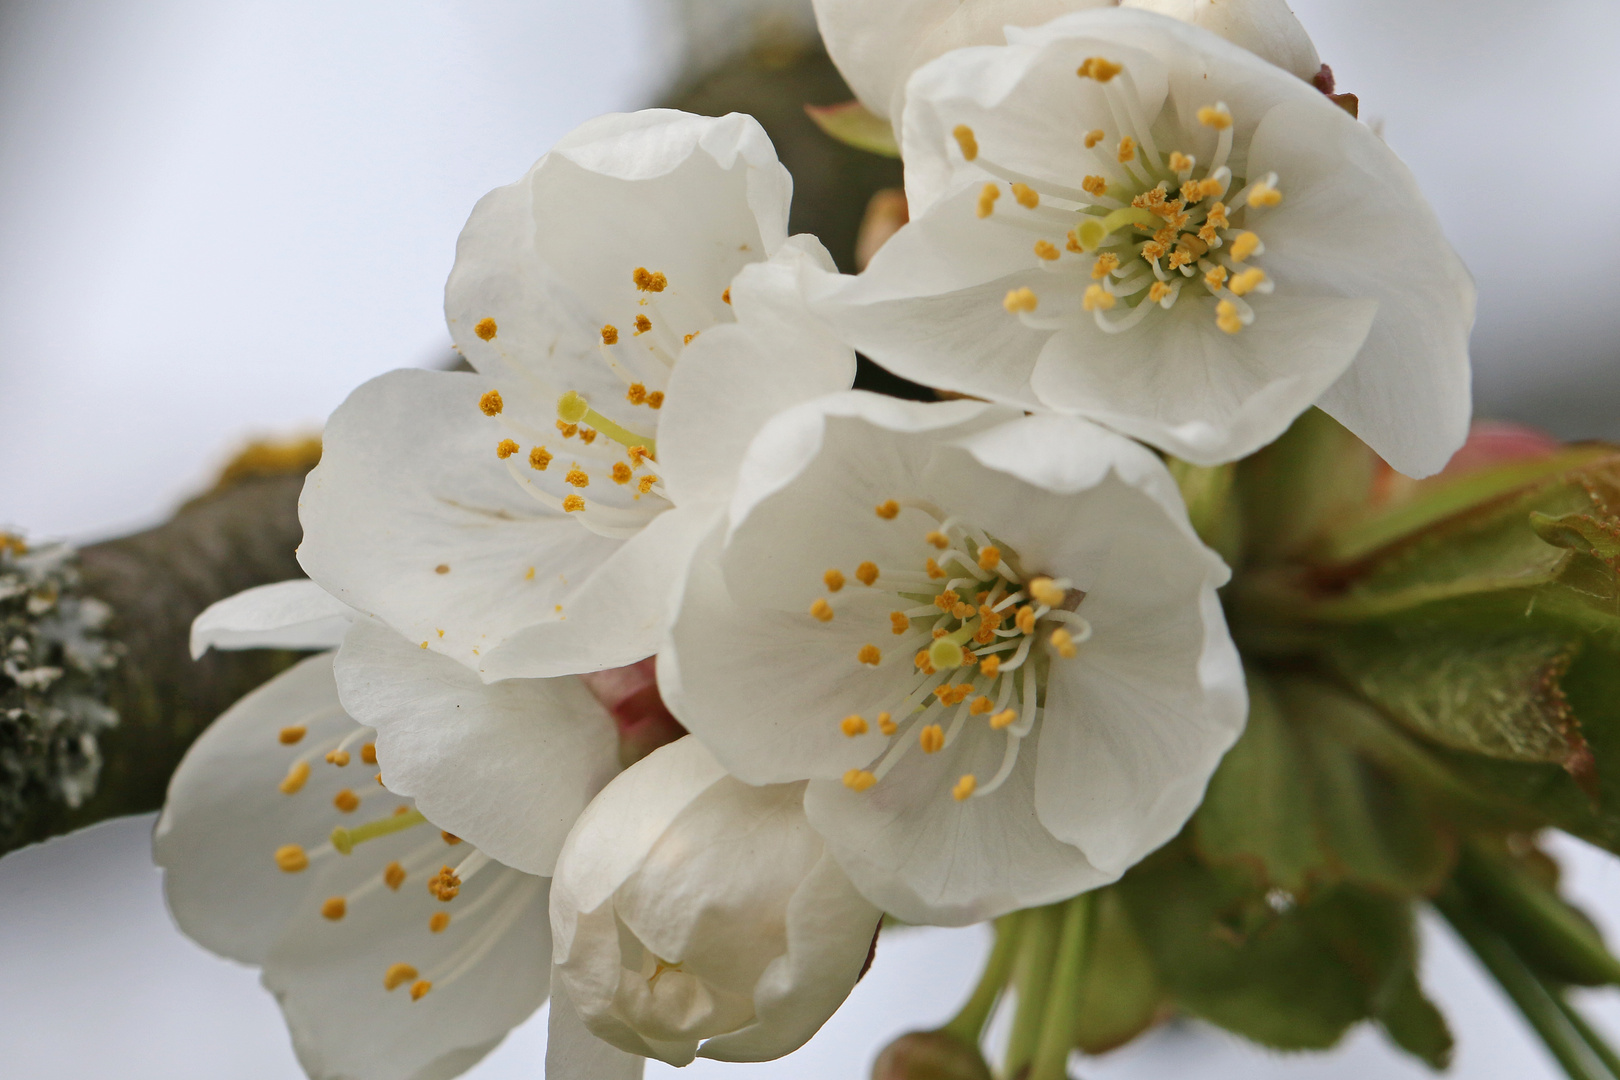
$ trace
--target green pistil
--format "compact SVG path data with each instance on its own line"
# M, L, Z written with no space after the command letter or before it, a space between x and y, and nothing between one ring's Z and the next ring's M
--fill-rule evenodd
M426 818L420 811L413 809L405 813L374 820L351 829L341 826L335 827L329 837L334 848L342 854L348 855L355 845L373 839L405 830L425 822Z

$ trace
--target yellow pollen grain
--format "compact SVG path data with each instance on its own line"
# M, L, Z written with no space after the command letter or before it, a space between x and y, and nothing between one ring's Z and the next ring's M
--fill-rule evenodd
M441 870L428 881L428 890L434 897L442 902L451 902L460 892L461 880L448 865L442 865Z
M886 736L892 736L897 729L897 725L893 722L891 714L885 711L879 713L877 717L877 721L880 732Z
M483 394L479 400L479 406L484 415L493 417L501 413L504 407L503 399L498 390L492 389Z
M1215 266L1205 275L1203 280L1207 287L1213 291L1223 287L1228 276L1228 272L1224 266Z
M389 966L384 975L384 986L386 991L392 991L400 986L417 978L418 972L415 967L407 963L396 963Z
M498 457L503 460L507 459L519 451L520 447L516 441L511 439L505 439L497 444L496 452Z
M1253 231L1245 231L1233 240L1230 250L1230 255L1233 260L1239 262L1245 261L1255 253L1261 244L1259 238Z
M1279 205L1282 200L1282 193L1276 188L1268 184L1260 183L1250 190L1246 198L1246 202L1249 208L1274 207Z
M845 736L852 738L865 734L868 730L868 725L864 718L854 713L841 720L840 729Z
M283 745L294 745L303 739L307 733L307 728L301 725L295 725L282 728L278 734L278 740Z
M732 302L729 286L723 292L721 298L724 304L730 305Z
M1054 261L1060 258L1061 253L1056 246L1045 240L1037 240L1033 248L1034 254L1039 258L1045 261Z
M1169 269L1174 270L1190 264L1192 260L1192 256L1189 250L1183 246L1176 249L1170 256L1168 262Z
M1149 298L1150 302L1160 302L1171 294L1172 290L1171 286L1164 282L1155 282L1150 286L1149 293Z
M406 879L407 874L401 863L397 861L393 861L386 866L383 873L383 879L385 884L390 890L397 891Z
M475 325L475 334L482 340L487 342L493 339L497 333L497 324L493 318L486 317Z
M611 476L614 482L620 485L628 483L632 478L633 473L630 467L624 462L615 462L611 470Z
M1035 625L1035 615L1033 607L1027 605L1019 608L1015 618L1015 626L1021 633L1028 634L1033 632Z
M535 576L535 567L531 566L526 570L524 577L524 581L532 581Z
M435 573L441 575L447 574L450 572L450 568L448 564L440 564L435 567Z
M584 498L576 494L570 494L564 498L562 504L564 511L570 513L584 510L586 504Z
M1078 228L1070 230L1066 235L1065 249L1074 253L1082 253L1084 248L1079 239L1078 234Z
M964 774L952 789L953 798L957 801L963 801L971 797L976 789L976 777L971 774Z
M333 805L342 813L351 813L360 807L360 798L351 789L342 789L333 797Z
M823 576L823 581L830 592L838 592L843 588L846 582L842 572L834 568L826 571Z
M980 673L987 678L994 678L998 675L1001 661L999 655L991 654L980 658Z
M1002 730L1012 724L1017 718L1017 711L1009 708L990 717L990 726L995 730Z
M596 430L589 428L582 428L580 431L580 437L583 442L588 445L594 442L598 434Z
M850 769L843 775L843 782L846 787L856 792L863 792L871 788L876 782L876 777L871 771L860 769Z
M910 618L903 613L898 611L892 611L890 614L892 634L899 636L905 633L909 630L910 624Z
M1188 156L1178 151L1173 151L1169 156L1168 164L1171 171L1178 173L1189 171L1194 167L1194 160Z
M1111 252L1107 252L1098 256L1091 270L1091 277L1095 280L1100 281L1119 267L1120 261L1117 255Z
M277 865L283 872L290 873L300 872L308 867L309 859L302 846L295 844L288 844L277 848L274 854L274 858Z
M1038 299L1035 293L1028 287L1019 287L1008 292L1004 299L1004 307L1006 311L1013 314L1034 312L1038 306Z
M648 394L647 401L647 405L650 409L657 410L661 408L665 398L665 394L661 391L653 391Z
M933 666L929 657L929 653L927 649L918 651L914 658L914 665L922 674L934 674L936 669Z
M1206 106L1199 108L1196 115L1199 123L1217 130L1223 130L1232 126L1233 120L1231 113L1222 105Z
M945 572L932 557L925 560L925 571L931 579L941 579L947 576Z
M1052 633L1049 640L1053 648L1065 659L1073 658L1078 652L1072 635L1067 629L1059 628Z
M1081 186L1085 192L1095 197L1101 197L1105 194L1107 187L1107 181L1103 176L1089 175L1083 178Z
M641 405L646 401L647 393L645 385L641 383L633 383L628 386L626 397L629 402L634 405Z
M1102 57L1092 57L1085 59L1077 70L1077 74L1083 78L1090 78L1100 83L1106 83L1120 73L1123 66Z
M981 695L973 700L969 708L970 715L984 715L993 711L994 703L991 698Z
M370 765L375 765L377 761L376 747L374 742L368 742L363 745L361 749L361 755L363 763Z
M335 749L325 754L325 760L336 767L345 767L351 762L351 755L345 750L339 749Z
M557 430L566 438L574 437L578 431L578 425L560 419L555 422Z
M605 324L601 329L601 340L604 345L613 345L617 343L619 339L619 332L616 326L609 324Z
M834 616L834 611L825 598L818 598L810 605L809 614L820 622L830 622Z
M636 328L635 333L638 336L651 330L651 321L645 314L639 314L635 317L634 324Z
M937 752L943 748L945 739L942 727L937 724L930 724L923 727L919 733L919 744L924 753L929 754Z
M289 769L286 775L278 785L280 791L288 795L296 794L303 788L310 775L310 767L307 761L300 760L294 763Z
M586 488L589 484L589 476L575 464L565 476L565 481L569 484L577 488Z
M661 293L667 286L667 277L661 272L650 272L644 267L637 267L633 273L632 278L637 289L644 292Z
M856 578L864 585L869 587L874 585L879 577L879 570L875 563L868 561L864 561L857 566L855 573Z
M646 474L639 480L637 485L638 491L642 494L647 494L658 480L657 476L650 474Z
M1266 275L1263 270L1256 267L1251 267L1233 276L1229 286L1232 293L1241 297L1251 292L1266 280Z
M418 980L410 987L410 996L413 1001L419 1000L429 992L431 991L433 985L431 981L427 980Z
M1092 149L1106 138L1106 133L1101 129L1095 129L1086 133L1084 137L1084 144L1087 149Z
M1000 191L994 183L986 183L981 189L975 208L976 216L981 219L989 217L993 213L995 201L1000 197Z
M1028 588L1030 593L1037 601L1050 607L1057 607L1062 604L1066 595L1065 590L1060 587L1049 577L1042 576L1034 579L1030 582Z
M947 589L936 597L934 603L940 610L948 612L958 605L959 601L959 595L953 590Z
M1024 183L1012 183L1011 190L1015 199L1020 205L1028 209L1037 208L1040 202L1040 197L1037 191Z
M973 606L964 602L960 602L952 607L951 612L952 616L959 620L965 620L974 610Z
M953 137L958 145L965 160L971 162L978 156L978 147L973 130L966 124L955 126L952 132Z
M627 448L626 453L633 467L639 467L652 457L645 446L639 445L634 445Z
M928 543L938 549L943 550L949 546L949 539L945 534L936 530L926 534L925 539Z
M1215 202L1209 210L1206 219L1207 223L1217 228L1226 228L1229 224L1226 205L1222 202Z
M980 568L987 571L995 569L1001 562L1001 550L993 545L987 545L979 549L977 562Z
M451 915L447 912L442 911L431 914L429 921L429 931L436 934L441 932L448 927L451 921Z
M880 504L875 507L875 512L877 516L885 520L892 520L897 517L900 509L899 504L892 499Z
M1136 155L1134 138L1125 135L1120 141L1117 151L1117 159L1121 164L1133 161Z
M346 915L346 901L344 897L335 896L327 899L323 902L321 909L322 916L331 921L341 920Z
M1082 306L1085 311L1090 312L1101 310L1111 310L1116 304L1116 298L1108 292L1099 284L1092 284L1086 290L1082 299Z
M544 446L537 446L531 449L529 456L529 463L532 469L539 471L545 471L554 457Z
M1163 244L1155 240L1145 244L1141 250L1142 258L1147 261L1153 262L1162 257L1165 253L1165 248Z
M1222 299L1217 306L1217 312L1216 323L1219 329L1228 334L1237 334L1244 327L1236 306L1229 301Z

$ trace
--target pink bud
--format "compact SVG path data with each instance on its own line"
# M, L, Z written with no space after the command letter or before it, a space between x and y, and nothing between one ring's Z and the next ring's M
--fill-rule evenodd
M664 705L656 683L655 658L650 657L631 665L582 675L581 679L613 717L619 738L619 755L622 766L627 767L658 748L674 741L688 733Z

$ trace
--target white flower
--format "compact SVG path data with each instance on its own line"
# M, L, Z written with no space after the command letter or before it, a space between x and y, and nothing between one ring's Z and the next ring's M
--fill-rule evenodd
M875 115L898 122L902 115L906 81L917 68L953 49L975 45L1001 45L1006 27L1033 27L1078 10L1115 6L1116 0L901 0L877 4L864 0L813 0L817 21L829 54L860 101ZM1321 63L1306 31L1283 0L1125 0L1120 6L1141 8L1200 25L1253 52L1308 81L1318 73Z
M1438 470L1465 438L1470 408L1467 340L1475 304L1472 283L1406 168L1379 139L1312 87L1203 29L1143 11L1099 10L1064 17L1034 31L1009 31L1009 45L957 50L919 70L910 84L903 144L912 221L885 245L858 279L828 279L820 308L861 350L905 377L967 393L1083 415L1201 465L1238 459L1273 439L1313 402L1338 419L1402 472L1421 476Z
M309 658L242 699L198 738L174 775L153 842L170 909L185 933L215 953L263 968L263 980L283 1009L300 1062L317 1080L398 1080L452 1077L473 1065L547 998L550 942L546 880L502 866L471 844L449 840L410 803L377 784L371 742L339 704L329 653Z
M1241 729L1247 709L1241 670L1215 591L1229 576L1223 563L1195 538L1172 478L1151 451L1079 419L962 402L925 405L850 392L794 408L763 428L745 462L728 520L699 546L659 668L659 682L676 716L741 780L762 785L809 778L806 813L865 896L907 921L961 924L1069 896L1108 881L1175 834L1200 800L1210 772Z
M686 738L654 752L615 779L582 815L560 859L553 888L554 979L594 1035L630 1052L684 1066L697 1055L731 1061L767 1060L788 1053L807 1041L847 996L864 967L881 914L858 894L804 818L803 783L753 787L730 776L695 739Z
M655 651L669 583L706 525L701 494L725 487L725 477L702 471L713 459L681 443L741 444L780 405L851 384L854 356L803 312L794 282L808 265L831 271L831 261L813 238L785 236L791 183L758 123L738 114L714 119L659 110L594 119L564 139L521 180L481 199L463 233L445 299L452 336L479 374L396 371L363 385L334 413L326 429L323 458L303 490L300 561L310 576L340 600L490 679L554 676L629 664ZM780 346L748 353L723 399L683 392L681 371L734 312Z

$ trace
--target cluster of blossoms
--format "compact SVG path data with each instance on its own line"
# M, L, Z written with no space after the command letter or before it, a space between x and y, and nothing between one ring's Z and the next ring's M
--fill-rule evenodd
M472 211L446 291L449 328L475 373L396 371L360 387L332 417L300 505L306 580L261 588L216 605L197 621L193 646L326 649L235 706L194 748L175 779L156 843L174 913L189 933L215 950L264 967L311 1076L450 1076L474 1062L550 994L552 1078L639 1076L643 1058L761 1060L787 1054L812 1036L864 972L881 917L962 926L1111 883L1183 826L1248 713L1242 667L1216 595L1229 570L1196 534L1164 456L1210 466L1251 454L1315 404L1411 476L1439 470L1466 435L1472 287L1406 170L1380 140L1311 84L1316 53L1282 2L932 0L882 6L823 0L817 14L831 53L866 106L897 129L911 218L857 277L841 275L815 238L786 234L792 182L754 119L649 111L592 120ZM856 348L890 370L963 400L912 403L853 389Z

